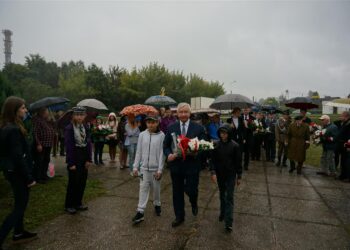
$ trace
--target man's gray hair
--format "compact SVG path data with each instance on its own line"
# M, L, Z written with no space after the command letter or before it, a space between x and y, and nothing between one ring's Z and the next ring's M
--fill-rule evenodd
M179 109L186 107L188 108L191 113L191 108L190 104L189 104L185 102L181 102L183 103L179 103L177 107L177 111L179 111Z

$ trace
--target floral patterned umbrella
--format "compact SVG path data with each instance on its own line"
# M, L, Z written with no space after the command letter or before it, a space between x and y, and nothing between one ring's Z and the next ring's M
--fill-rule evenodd
M154 107L147 105L135 104L137 105L133 105L125 107L123 109L120 113L120 114L125 115L134 114L135 116L138 115L142 114L149 115L153 115L158 114L158 112Z

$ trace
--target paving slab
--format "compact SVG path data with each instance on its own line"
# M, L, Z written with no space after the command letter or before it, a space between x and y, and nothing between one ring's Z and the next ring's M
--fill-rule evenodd
M282 171L270 162L252 161L248 171L244 172L241 186L235 188L234 229L231 234L225 233L223 223L218 221L220 203L218 187L210 181L210 172L205 170L200 173L199 194L199 212L197 216L192 216L190 202L185 194L185 204L186 215L184 224L175 229L171 227L171 222L174 218L171 181L169 170L165 169L162 181L161 197L162 203L162 216L155 216L152 200L152 192L145 214L145 221L135 227L131 221L136 212L139 192L139 179L131 177L128 170L120 170L119 164L109 164L105 155L106 166L93 166L89 172L89 178L100 180L106 189L106 193L89 203L89 210L73 216L65 214L47 222L38 229L39 239L25 245L16 246L8 243L5 249L135 249L328 249L350 249L350 183L344 183L316 175L316 169L307 167L303 169L303 175L289 174L285 167ZM56 157L55 161L56 175L67 175L63 157Z

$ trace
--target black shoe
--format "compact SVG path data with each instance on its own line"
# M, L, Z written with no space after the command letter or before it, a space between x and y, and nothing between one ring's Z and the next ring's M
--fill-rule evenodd
M132 220L134 224L135 225L141 223L143 220L144 222L144 214L140 212L137 212L137 213Z
M160 216L161 214L161 206L155 206L155 212L157 216Z
M184 221L184 219L175 219L172 223L172 227L177 227L183 223Z
M317 175L321 175L326 176L327 174L327 173L320 171L316 172Z
M276 166L280 167L279 166L281 165L281 162L279 160L276 164Z
M225 229L227 233L231 233L232 231L232 226L225 226Z
M100 164L101 165L105 165L103 161L100 161L99 165Z
M70 214L72 214L72 215L77 213L77 210L74 208L65 208L65 211Z
M287 167L287 164L285 163L282 164L283 167Z
M18 242L27 240L34 239L37 237L37 233L33 233L26 231L24 231L20 234L15 234L12 239L13 241L17 243Z
M244 170L248 171L246 170L248 170L248 166L244 166Z
M80 211L84 211L88 210L88 206L82 205L77 207L76 206L76 210Z
M192 213L195 217L196 216L198 215L198 206L196 205L192 205Z
M219 222L222 222L224 219L224 215L221 215L220 213L219 218Z
M298 167L297 171L297 175L301 175L302 173L301 167L300 170Z
M294 169L295 171L295 167L293 168L292 166L289 171L289 173L293 173Z

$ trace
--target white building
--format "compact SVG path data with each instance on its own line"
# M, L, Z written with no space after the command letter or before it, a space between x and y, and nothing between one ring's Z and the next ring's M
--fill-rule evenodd
M325 114L340 114L345 111L350 111L350 99L335 99L337 100L329 101L323 101L322 104L322 113Z

